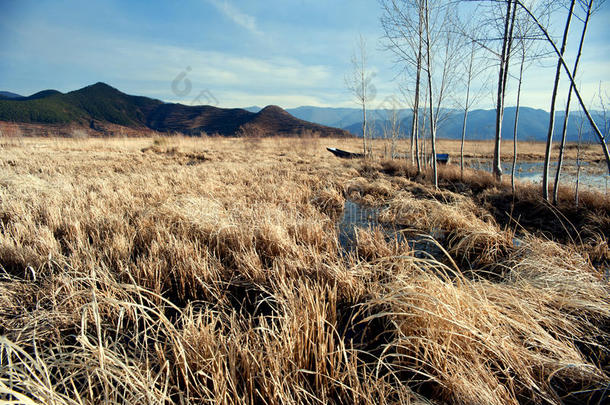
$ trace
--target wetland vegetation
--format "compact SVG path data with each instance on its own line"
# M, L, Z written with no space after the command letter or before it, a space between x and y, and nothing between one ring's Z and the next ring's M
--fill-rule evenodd
M609 263L610 199L600 190L581 191L579 208L574 206L573 191L566 186L556 207L541 199L538 185L520 182L514 195L508 182L498 185L491 174L451 165L439 167L439 190L430 185L430 169L420 174L407 161L383 159L381 142L372 141L375 159L338 160L325 150L328 145L357 150L360 141L313 138L302 139L196 138L171 137L98 139L3 138L0 153L0 399L21 403L341 403L345 404L436 403L490 404L525 403L602 403L607 396L609 377L610 288L603 274ZM468 143L468 153L484 160L493 143ZM349 250L341 243L342 223L352 237ZM352 211L356 228L348 229L346 209Z

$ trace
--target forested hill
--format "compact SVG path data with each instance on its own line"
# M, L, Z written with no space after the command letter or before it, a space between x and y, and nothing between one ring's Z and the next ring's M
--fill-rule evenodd
M39 124L65 124L86 126L94 129L101 124L109 123L134 128L145 128L160 131L173 131L197 135L203 132L230 136L239 135L296 135L315 132L322 136L352 136L347 131L306 121L296 118L277 106L269 106L257 112L251 112L244 109L227 109L210 106L191 106L169 103L145 97L128 95L104 83L97 83L75 91L64 93L54 90L44 90L28 97L6 92L0 98L0 121Z

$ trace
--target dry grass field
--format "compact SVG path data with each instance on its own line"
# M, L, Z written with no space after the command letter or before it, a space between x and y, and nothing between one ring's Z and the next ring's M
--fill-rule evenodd
M440 168L440 190L429 187L429 173L418 174L404 161L339 160L324 150L327 145L358 151L358 140L186 138L73 139L41 138L0 139L0 402L10 404L168 403L259 404L520 404L606 403L610 389L610 287L603 271L609 266L610 198L599 193L583 191L578 209L568 188L562 192L557 208L541 202L537 187L520 183L514 196L508 183L497 186L489 174L467 170L463 178L454 165ZM347 199L378 210L381 224L391 224L405 235L437 235L437 256L419 253L413 236L391 239L382 227L358 229L355 249L346 252L338 241L338 225ZM440 143L439 153L456 147L454 142Z
M546 144L542 142L519 141L517 144L518 158L521 161L544 160ZM492 158L493 154L494 140L486 141L466 141L465 148L465 157L472 158ZM604 159L604 154L598 143L590 143L581 145L581 158L588 161L598 161ZM453 156L459 157L461 144L459 140L439 139L437 149L443 153L449 153ZM504 160L512 160L513 148L513 140L503 139L501 148ZM575 160L578 151L577 144L573 143L567 143L565 150L565 159L570 160ZM555 159L559 150L559 142L553 143L553 158Z

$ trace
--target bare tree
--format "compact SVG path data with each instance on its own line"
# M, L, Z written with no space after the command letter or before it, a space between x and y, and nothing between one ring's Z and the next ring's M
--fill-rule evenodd
M462 129L461 137L460 158L460 163L461 177L463 180L464 160L464 146L465 140L467 119L469 110L471 106L470 96L470 92L473 75L473 66L477 47L475 42L471 41L471 46L469 62L466 71L466 97L464 105L464 111Z
M347 87L355 97L358 103L361 105L363 117L362 127L363 139L363 153L365 157L370 157L371 153L370 145L367 144L367 137L370 133L367 123L367 103L372 100L375 96L376 91L371 82L372 78L372 73L368 70L366 41L362 35L360 35L356 50L352 57L352 70L351 75L345 78Z
M423 61L424 11L424 0L380 0L383 13L381 20L387 49L391 50L397 57L397 61L405 71L414 71L415 79L412 107L412 119L410 135L410 152L412 165L417 163L418 174L421 170L421 163L419 157L419 120L421 85L421 77Z
M573 91L576 96L583 111L591 127L598 139L603 151L608 169L608 173L610 174L610 154L605 139L605 134L601 132L586 106L573 76L562 53L558 48L554 41L549 34L548 30L536 15L520 0L515 0L522 10L524 10L534 22L554 52L557 56L559 62L563 68L573 88Z
M442 107L449 97L455 81L456 75L458 50L460 45L457 37L451 29L453 23L451 18L455 11L451 4L441 5L436 2L433 7L427 0L424 2L425 40L425 49L426 53L425 68L427 77L429 110L429 129L431 144L431 156L435 188L438 187L438 179L436 153L436 138L438 125L448 117L448 111Z
M396 158L396 143L400 135L400 112L399 107L400 103L398 98L393 95L385 97L381 103L377 108L377 112L378 118L383 122L382 127L383 137L386 142L386 153L387 151L387 144L389 141L391 159Z
M409 157L412 164L417 164L417 174L421 173L422 164L420 151L420 136L419 113L416 113L415 102L417 101L418 106L417 110L419 110L419 100L420 96L419 92L422 86L417 86L417 97L412 95L408 88L408 84L406 83L403 85L399 86L402 97L404 100L406 105L408 105L411 111L411 122L409 131L410 143L410 150Z
M456 66L455 59L459 45L455 35L449 29L451 22L451 16L454 10L450 5L441 5L437 2L432 7L429 1L424 0L424 25L425 37L424 41L425 57L424 68L427 79L427 98L429 115L428 119L431 148L431 160L433 171L433 185L438 188L438 176L436 156L436 136L438 125L448 115L447 111L443 111L443 104L449 96L455 77L455 70Z
M418 130L419 105L420 97L421 78L422 58L422 40L421 25L422 27L421 16L418 19L419 23L418 27L420 31L419 35L418 46L418 52L416 66L417 75L416 76L415 93L413 110L413 114L411 134L411 159L413 164L413 140L415 140L416 153L418 149L417 139L419 135ZM421 170L421 163L419 157L417 160L417 164L418 174Z
M553 90L551 97L551 104L549 112L549 123L546 142L545 157L543 169L542 188L542 195L544 199L548 200L548 178L550 163L552 144L552 139L554 130L555 112L555 106L561 72L561 63L559 60L557 64ZM575 0L571 0L569 9L565 25L560 53L562 58L565 53L569 32L569 30L575 4Z
M521 43L521 56L518 81L517 99L516 104L514 125L513 136L513 160L511 170L511 185L512 193L515 194L515 173L517 161L517 141L519 116L520 102L521 91L523 75L526 53L526 47L525 43Z
M470 110L480 99L484 93L483 90L488 84L488 78L481 80L481 74L490 67L486 63L475 65L477 61L477 54L480 48L477 42L465 37L470 46L469 51L467 56L465 56L466 62L464 65L464 73L463 80L465 88L465 98L463 103L457 98L456 103L464 110L463 117L461 137L460 156L460 164L461 176L463 179L464 161L464 153L465 141L467 130L467 121ZM480 86L473 88L473 78L479 78L479 82Z
M501 156L501 133L503 118L506 88L513 37L514 24L516 11L516 3L511 0L506 1L506 15L504 19L503 44L500 59L500 66L499 71L496 107L495 138L493 161L493 171L497 181L500 182L502 177Z
M396 156L396 143L400 135L400 122L399 111L396 104L393 104L392 108L388 111L389 121L389 129L391 141L391 147L390 149L391 153L391 157L393 160Z
M429 116L424 113L418 122L419 128L418 132L420 140L419 143L420 145L421 161L426 167L431 162L427 154L427 150L426 131L429 125L427 119ZM423 98L424 102L428 99L429 87L426 85L423 86L424 96ZM424 111L425 113L425 103L424 105Z
M545 54L533 46L540 43L541 38L534 33L536 27L527 16L523 13L516 12L516 29L517 31L515 41L517 41L520 60L519 67L516 104L513 132L513 158L511 170L511 187L513 194L515 191L515 176L518 154L518 131L520 107L522 85L524 72L527 68L526 63L541 58ZM541 3L538 10L542 13L548 14L548 4Z
M425 108L428 114L427 121L430 137L432 153L432 164L434 171L434 184L438 184L435 158L436 146L436 130L444 115L443 104L450 94L455 77L454 73L457 39L450 30L450 18L453 8L453 3L431 2L427 0L380 0L384 13L381 21L384 28L387 47L394 52L403 69L415 73L415 95L413 104L413 117L411 135L416 148L423 117L419 117L421 100L428 104ZM420 98L422 86L426 86L426 97ZM421 81L421 72L426 75L425 83Z
M431 55L432 49L430 31L430 11L428 3L428 0L424 0L425 7L424 11L425 13L425 28L426 38L425 42L426 56L426 70L428 85L430 124L430 131L432 154L432 160L434 183L436 189L438 186L438 180L436 154L436 133L433 104L432 70Z
M553 192L553 204L557 204L558 200L558 196L560 177L562 166L566 139L570 108L571 98L574 86L571 82L568 94L562 131L562 135L558 159ZM575 76L577 72L578 67L587 30L589 21L593 11L593 0L585 0L585 13L582 31L580 39L578 51L572 72L572 75Z
M514 44L516 40L534 39L523 33L515 32L516 23L523 18L517 19L519 0L462 0L459 2L469 4L478 3L477 11L469 20L469 24L459 24L460 33L476 43L496 59L498 68L497 79L497 87L494 97L494 102L496 109L494 140L494 150L492 168L497 181L501 181L503 173L501 162L501 145L506 93L509 76L511 58L515 50ZM529 2L533 4L541 2Z

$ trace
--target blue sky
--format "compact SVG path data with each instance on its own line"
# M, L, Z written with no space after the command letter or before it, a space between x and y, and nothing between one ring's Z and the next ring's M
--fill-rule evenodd
M350 70L350 58L360 32L367 40L378 100L397 92L396 73L392 55L381 49L380 9L376 0L276 0L256 1L220 0L153 1L136 0L125 1L0 0L0 89L27 95L49 87L67 92L101 80L125 92L188 104L214 104L224 107L277 104L287 108L305 105L328 106L356 106L346 88L344 77ZM590 101L600 82L607 89L610 66L610 13L607 6L594 16L582 62L580 80L585 98ZM534 66L530 68L529 79L524 85L523 104L547 110L553 69L548 62L546 67ZM481 100L481 107L492 108L490 95ZM514 89L510 88L507 103L513 105Z

